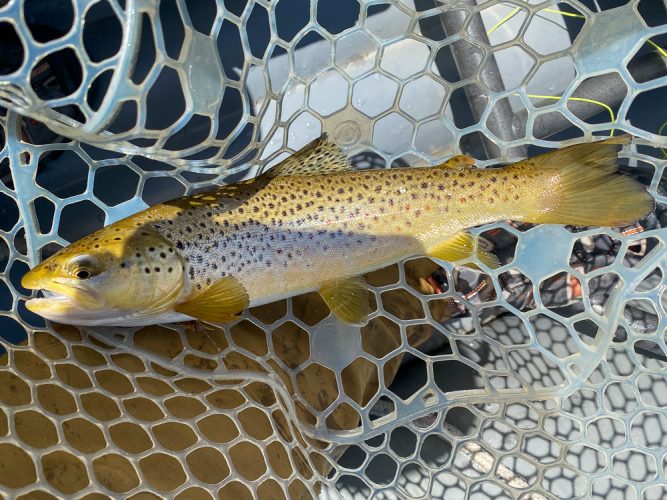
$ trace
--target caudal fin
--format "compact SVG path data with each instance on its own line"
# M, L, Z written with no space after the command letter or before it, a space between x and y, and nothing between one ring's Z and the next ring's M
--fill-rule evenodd
M629 142L629 135L591 143L575 145L519 163L515 166L522 169L533 168L539 169L546 175L538 177L549 178L552 182L541 183L540 209L538 213L532 213L523 218L524 222L567 224L585 226L602 226L611 227L625 225L641 219L654 208L654 200L641 184L629 177L616 173L618 146Z

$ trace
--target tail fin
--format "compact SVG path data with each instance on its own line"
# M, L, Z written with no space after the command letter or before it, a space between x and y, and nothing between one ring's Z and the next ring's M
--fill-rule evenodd
M612 227L632 223L647 215L654 207L653 199L643 186L631 178L616 173L618 145L629 143L630 136L623 136L593 143L575 145L522 162L516 165L523 169L538 168L556 178L556 183L545 183L540 202L540 213L534 213L521 219L525 222L566 224L586 226L603 226Z

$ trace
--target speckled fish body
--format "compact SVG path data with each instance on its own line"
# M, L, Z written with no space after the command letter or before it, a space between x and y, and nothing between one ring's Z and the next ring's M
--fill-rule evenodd
M501 219L513 218L540 203L529 192L535 189L535 176L524 176L504 170L493 170L430 168L403 169L336 173L323 176L290 176L226 187L179 201L173 204L156 206L136 217L136 222L153 228L174 244L187 261L187 274L190 286L202 289L224 276L235 276L248 291L251 307L317 289L321 283L345 276L363 274L417 254L425 254L443 240L469 227Z
M363 325L369 312L361 275L412 256L424 254L451 261L474 257L493 268L498 259L477 249L475 238L463 230L477 225L507 219L530 222L588 225L618 225L636 220L652 209L651 197L632 179L614 175L617 148L610 142L579 145L498 169L477 169L470 166L471 159L458 157L438 167L350 171L345 158L322 140L286 160L280 167L254 180L226 186L156 206L107 227L71 245L36 267L23 278L24 287L51 291L51 297L29 300L28 307L49 319L77 324L135 325L196 319L214 322L226 322L242 309L317 289L335 314L344 321Z

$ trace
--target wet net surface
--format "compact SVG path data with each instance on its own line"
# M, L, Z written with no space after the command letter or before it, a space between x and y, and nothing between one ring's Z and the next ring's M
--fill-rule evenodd
M0 1L0 290L0 489L7 497L270 498L385 498L588 497L656 499L667 495L667 374L664 198L665 132L667 12L657 1L471 2L160 1L38 2ZM145 207L213 184L254 176L324 132L346 149L359 169L433 164L461 151L475 156L483 166L525 157L552 148L624 131L637 137L620 155L625 172L643 181L659 203L654 214L632 227L611 229L495 224L476 229L500 257L503 267L488 274L427 259L413 259L369 275L377 311L362 329L340 325L315 293L254 309L223 329L195 324L126 329L78 329L46 323L27 311L20 279L29 267L67 243Z

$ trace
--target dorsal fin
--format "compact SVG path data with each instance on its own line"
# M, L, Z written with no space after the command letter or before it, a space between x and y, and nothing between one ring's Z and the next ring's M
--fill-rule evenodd
M325 133L322 136L314 140L264 174L270 177L277 177L297 175L323 175L352 170L352 167L348 159L341 149L333 142L329 140Z

